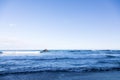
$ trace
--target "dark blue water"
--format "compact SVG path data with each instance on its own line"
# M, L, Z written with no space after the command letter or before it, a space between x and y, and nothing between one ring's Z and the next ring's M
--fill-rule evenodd
M49 52L41 53L38 51L2 51L4 52L0 54L0 74L10 73L27 72L45 71L67 71L84 72L105 71L116 70L120 70L120 50L50 50Z

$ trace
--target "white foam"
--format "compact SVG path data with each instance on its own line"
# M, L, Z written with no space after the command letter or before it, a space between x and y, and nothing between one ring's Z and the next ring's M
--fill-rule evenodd
M3 56L35 56L40 55L40 52L38 51L2 51L4 52L0 55Z

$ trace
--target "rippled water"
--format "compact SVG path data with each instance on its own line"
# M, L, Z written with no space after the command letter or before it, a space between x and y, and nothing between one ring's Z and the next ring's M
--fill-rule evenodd
M101 71L116 70L120 70L120 50L51 50L48 52L40 53L40 51L2 51L4 52L0 54L0 74L9 73L26 72L43 71L73 71L80 72Z

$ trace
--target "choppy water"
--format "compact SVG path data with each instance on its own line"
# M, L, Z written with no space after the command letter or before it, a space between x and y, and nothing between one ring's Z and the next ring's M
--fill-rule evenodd
M120 70L120 50L50 50L49 52L41 53L38 51L2 51L4 52L0 54L0 74L10 73L27 72L44 71L68 71L85 72L103 71L114 70Z

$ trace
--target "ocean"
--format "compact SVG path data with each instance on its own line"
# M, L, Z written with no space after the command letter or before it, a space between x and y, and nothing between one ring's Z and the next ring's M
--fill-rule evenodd
M79 73L86 72L91 72L114 71L119 71L120 69L120 50L49 50L48 52L40 53L41 52L36 50L24 51L9 51L5 50L7 51L2 51L2 53L0 53L0 74L20 73L24 73L39 72L47 72L45 71L54 72L81 72Z

